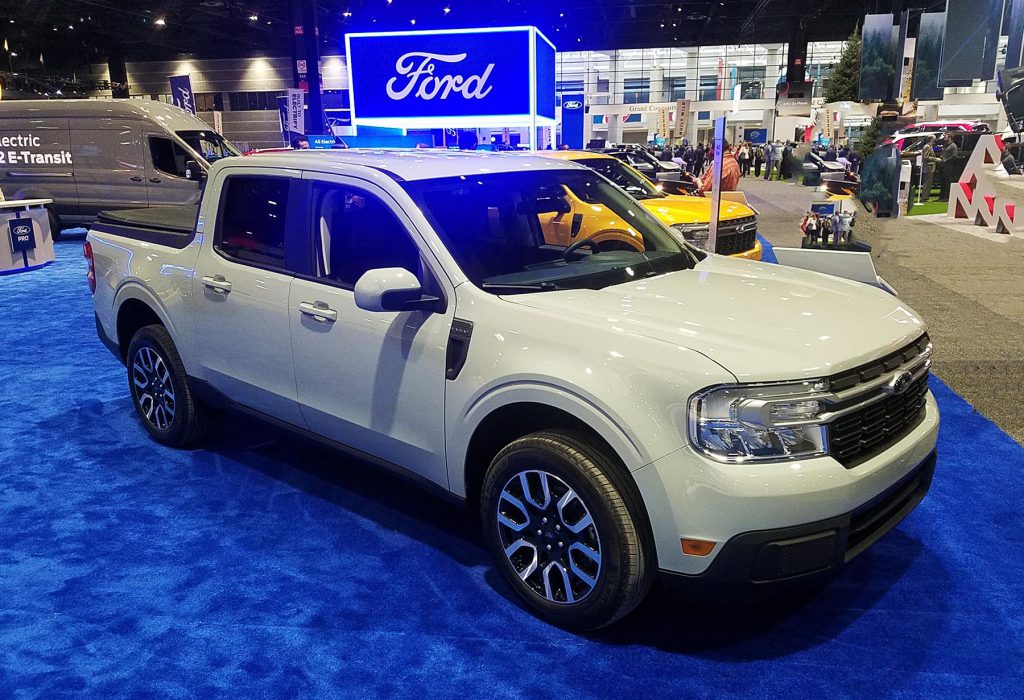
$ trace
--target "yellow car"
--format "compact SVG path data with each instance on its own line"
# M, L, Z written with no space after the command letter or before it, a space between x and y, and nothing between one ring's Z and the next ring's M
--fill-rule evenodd
M538 151L537 155L576 162L591 168L610 180L636 199L662 222L680 231L686 240L701 248L706 245L711 212L711 198L680 195L668 195L658 190L650 180L612 156L586 151ZM541 222L547 243L567 246L571 242L588 238L632 248L642 249L642 240L638 243L630 231L609 227L599 211L567 190L570 211L550 213L543 216ZM743 203L723 201L721 205L716 253L754 260L761 260L762 247L756 236L757 224L755 212Z

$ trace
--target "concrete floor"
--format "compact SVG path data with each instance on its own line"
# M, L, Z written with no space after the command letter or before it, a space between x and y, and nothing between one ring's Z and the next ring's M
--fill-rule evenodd
M968 234L970 227L953 230L935 223L931 217L906 217L894 220L873 218L862 210L855 229L860 238L873 246L872 253L878 273L925 319L936 348L934 371L942 380L1017 441L1024 445L1024 358L1024 235L1006 236ZM776 246L800 245L799 219L812 200L819 196L812 190L791 184L746 178L740 183L752 204L762 212L758 224L762 234ZM1000 187L1001 191L1024 203L1024 191Z

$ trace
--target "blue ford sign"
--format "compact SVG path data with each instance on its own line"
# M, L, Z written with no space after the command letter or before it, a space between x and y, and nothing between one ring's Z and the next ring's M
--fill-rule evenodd
M541 125L553 123L555 112L555 47L534 27L510 27L421 32L354 33L346 35L346 49L353 120L356 126L363 125L405 128L413 127L424 128Z
M28 252L35 249L36 245L33 222L31 219L11 219L9 222L9 230L12 252Z

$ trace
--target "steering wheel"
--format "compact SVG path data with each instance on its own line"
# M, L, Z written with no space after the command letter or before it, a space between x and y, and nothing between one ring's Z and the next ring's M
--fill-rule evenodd
M573 243L564 250L563 257L567 262L571 255L584 246L588 246L592 248L595 253L600 253L600 246L591 238L584 238Z

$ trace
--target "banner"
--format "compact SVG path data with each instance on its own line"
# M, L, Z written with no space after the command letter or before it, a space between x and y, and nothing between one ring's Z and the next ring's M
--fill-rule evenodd
M977 79L992 79L991 71L986 75L987 54L993 42L998 42L998 23L993 34L990 19L993 3L998 2L1001 9L1004 0L947 0L946 16L939 71L939 83L944 85L948 81L965 81Z
M355 124L404 128L424 128L543 125L553 125L555 115L555 47L534 27L508 27L456 30L371 33L351 33L346 35L346 50L350 90Z
M190 76L187 74L183 75L170 76L169 80L173 105L178 107L194 115L197 113L194 97L190 81Z
M562 143L573 149L583 149L584 143L585 107L584 94L580 93L562 95L562 102L561 116L562 124Z
M303 102L303 94L301 90L289 89L288 94L277 98L278 102L279 119L282 135L283 145L287 147L295 147L299 137L303 136L305 131L302 108Z
M862 44L859 95L859 100L865 102L886 100L890 92L892 78L895 71L893 20L893 14L870 14L865 16L862 34Z
M657 133L662 139L667 139L669 135L669 118L670 110L666 107L661 107L658 112Z
M689 101L685 99L676 100L675 117L675 137L678 139L686 138L688 125L689 109Z
M297 134L305 134L304 105L304 94L302 90L291 88L287 90L287 105L288 109L286 126L288 130Z
M223 119L222 112L218 111L213 111L213 123L214 131L219 134L223 135Z
M1022 66L1022 45L1024 45L1024 0L1006 0L1012 3L1005 33L1008 37L1007 52L1004 67L1008 69Z
M920 22L915 47L914 67L911 92L911 98L915 100L943 100L944 90L938 83L938 70L941 57L943 35L945 23L945 12L939 13L923 13L920 17Z

